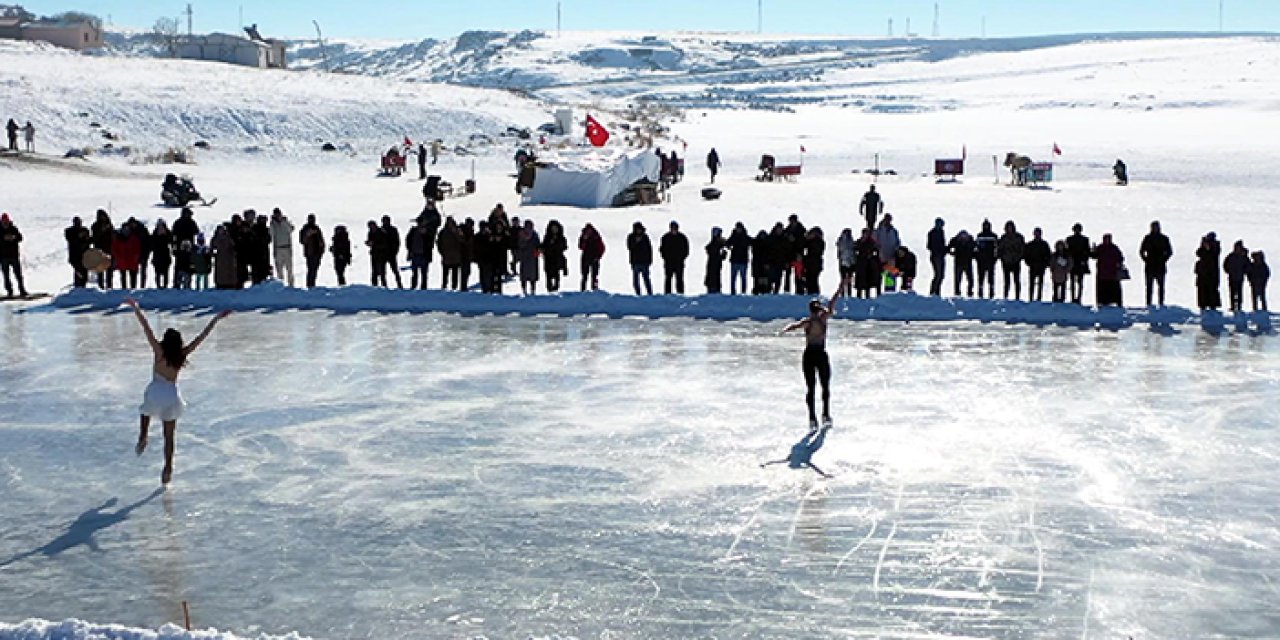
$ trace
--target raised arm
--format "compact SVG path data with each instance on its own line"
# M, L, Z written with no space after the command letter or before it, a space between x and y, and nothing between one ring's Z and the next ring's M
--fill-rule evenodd
M145 315L140 309L138 303L132 298L126 298L125 303L131 307L134 314L140 324L149 343L153 350L158 350L160 345L153 332Z
M217 323L231 313L229 310L224 310L216 315L196 338L188 345L184 349L184 354L189 355L196 350L211 333Z
M770 461L760 464L760 467L763 468L772 465L785 463L789 461L789 459L782 459L780 460Z
M808 318L795 322L789 325L780 331L780 335L799 329L806 327L809 322Z

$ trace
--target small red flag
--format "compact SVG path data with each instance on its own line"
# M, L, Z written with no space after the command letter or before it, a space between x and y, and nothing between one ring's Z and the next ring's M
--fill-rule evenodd
M1054 155L1062 155L1062 151L1055 141L1053 148L1053 151Z
M411 139L407 136L404 137L404 141L403 143L405 147L412 147L413 145Z
M592 116L588 113L586 121L586 136L592 146L601 147L607 143L610 137L609 132Z
M800 145L800 150L802 154L806 153L806 149L804 145Z

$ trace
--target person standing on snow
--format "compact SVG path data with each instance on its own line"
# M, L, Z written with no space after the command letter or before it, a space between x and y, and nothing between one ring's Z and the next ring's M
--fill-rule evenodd
M568 249L567 239L565 238L563 226L559 221L554 219L548 222L543 235L540 247L546 279L546 289L548 293L557 293L561 287L561 277L568 274L566 253Z
M711 231L711 238L704 249L707 256L707 260L704 283L708 294L720 294L722 290L722 279L723 263L728 254L726 241L723 237L723 230L719 227L713 227Z
M1221 253L1221 246L1214 232L1210 232L1203 237L1200 245L1196 252L1197 258L1195 265L1197 296L1198 305L1201 310L1211 309L1216 310L1221 307L1220 282L1220 274L1218 264L1218 260Z
M427 149L424 143L419 143L417 151L417 160L419 171L419 180L425 180L427 176L426 168L427 160Z
M849 296L853 293L849 288L855 274L857 247L850 228L844 228L836 241L838 268L842 286L836 291L838 295Z
M1124 257L1119 247L1114 244L1110 233L1104 233L1102 239L1102 243L1093 249L1093 256L1097 262L1096 293L1098 307L1113 305L1123 307L1123 301L1121 281L1124 264Z
M633 232L627 236L627 243L629 262L632 270L633 290L637 296L641 295L641 282L643 282L646 295L653 295L650 277L650 270L653 260L653 252L651 242L642 223L638 221L633 224Z
M294 287L294 274L292 256L294 225L279 208L275 208L272 214L269 229L273 249L274 271L277 280L284 282L290 287Z
M882 262L885 267L894 264L898 248L901 244L897 229L893 225L893 218L891 214L885 214L882 219L880 225L875 228L874 237L879 248Z
M21 232L13 223L8 213L2 213L0 217L0 270L3 274L4 285L9 298L14 297L13 281L11 281L11 271L21 297L27 297L28 293L25 287L21 265L20 243L24 240Z
M820 291L820 277L824 267L825 240L821 228L813 225L806 233L802 247L803 249L802 263L804 279L803 284L804 292L810 295L818 295Z
M672 283L674 278L675 286L675 294L684 295L684 273L685 263L690 253L690 247L688 239L679 229L678 223L673 220L669 226L669 231L661 237L659 250L664 264L664 295L670 295L672 291Z
M940 217L935 219L934 228L929 231L927 238L927 247L933 272L933 276L931 281L929 295L934 296L941 296L941 289L945 274L945 267L948 250L944 227L944 220Z
M605 252L605 245L601 236L591 223L586 223L580 234L578 242L578 247L581 253L580 258L581 282L580 291L588 291L588 283L592 292L600 289L598 280L601 260Z
M870 298L872 289L879 292L882 281L882 261L879 247L876 242L871 228L865 228L860 239L855 244L855 269L854 288L859 298Z
M860 213L866 218L866 228L871 229L875 229L877 225L877 220L880 214L883 213L884 205L880 195L876 190L875 185L871 185L868 191L864 195L860 203Z
M436 238L436 230L429 226L425 218L419 217L406 234L404 244L411 273L411 284L410 289L427 289L429 269L432 261Z
M1253 311L1268 311L1266 296L1266 289L1271 274L1262 251L1254 251L1251 256L1251 261L1247 268L1246 275L1250 285Z
M1082 304L1085 276L1091 273L1089 262L1091 255L1091 245L1088 237L1082 234L1083 226L1079 223L1075 223L1072 228L1073 234L1067 238L1066 243L1068 252L1072 260L1073 265L1070 280L1070 291L1073 303Z
M465 258L463 249L464 237L461 229L452 216L446 219L442 228L436 239L436 245L441 257L442 275L441 288L445 290L453 290L460 291L464 290L462 275L462 267Z
M739 221L736 224L727 241L729 251L731 295L738 295L740 283L743 295L749 292L747 284L750 260L751 244L751 239L743 223Z
M1243 295L1244 283L1249 262L1249 253L1242 240L1236 240L1232 252L1223 260L1223 269L1228 278L1230 310L1236 313L1243 311Z
M526 219L516 235L517 243L517 259L522 295L536 295L539 276L539 266L541 246L541 239L535 228L533 221Z
M25 144L25 148L27 152L34 153L34 146L36 130L33 124L28 120L23 128Z
M152 250L151 261L155 277L154 283L156 288L167 288L171 285L170 272L173 261L173 243L172 234L164 220L159 218L151 235Z
M346 286L345 272L348 266L352 264L353 256L349 233L345 225L337 225L334 230L329 251L333 256L334 268L338 286Z
M1048 244L1042 237L1042 228L1036 227L1033 231L1033 239L1027 243L1024 252L1024 260L1028 267L1029 273L1028 288L1029 292L1028 301L1043 301L1044 275L1050 264L1052 252Z
M788 223L784 230L784 243L790 255L785 256L784 271L782 275L782 282L783 292L790 293L794 283L794 292L798 295L804 295L805 291L802 259L805 248L806 228L799 220L797 214L791 214L788 218Z
M830 411L830 394L829 390L831 370L829 357L825 348L829 319L834 315L839 294L837 292L825 306L816 298L809 302L809 317L789 325L781 331L780 336L798 329L803 329L806 337L806 347L802 357L802 369L807 388L806 397L810 427L814 432L819 428L815 405L815 382L821 382L823 407L822 419L825 427L829 428L832 422Z
M1150 226L1150 232L1142 241L1139 254L1144 263L1145 297L1147 307L1151 307L1153 288L1158 287L1158 295L1157 299L1160 307L1165 307L1165 283L1167 272L1167 264L1174 253L1169 238L1161 232L1161 226L1159 221L1153 221Z
M976 244L968 231L963 229L948 243L948 253L953 256L955 273L954 280L954 297L961 297L961 282L963 278L967 285L966 295L972 298L974 294L974 278L973 263L976 251Z
M108 213L102 209L96 211L96 218L90 229L93 248L98 250L114 259L112 252L115 231L113 223ZM97 273L97 281L100 289L110 289L113 285L113 267Z
M73 270L73 287L82 288L88 284L88 271L84 265L84 254L91 248L92 240L89 229L83 226L81 219L77 216L72 218L72 224L64 230L64 236L67 246L69 263Z
M8 149L15 152L19 152L18 143L18 137L19 125L11 117L7 123L6 128L8 143Z
M710 183L714 184L719 170L722 165L719 155L715 148L712 148L708 154L706 160L708 169L710 173Z
M1014 300L1020 300L1021 286L1020 272L1025 253L1025 241L1023 235L1017 232L1014 222L1010 220L1004 225L1004 233L997 242L997 255L1001 263L1004 288L1004 299L1008 300L1011 282L1014 288Z
M984 220L982 224L982 229L975 238L975 256L977 264L977 289L979 298L987 297L994 298L994 271L997 260L997 252L998 238L993 231L990 221ZM988 294L984 296L984 283Z
M383 215L382 223L383 240L385 244L385 260L386 266L397 282L397 289L403 289L397 257L401 244L400 236L397 228L393 226L390 215ZM384 286L390 286L385 284L385 274L384 277Z
M306 286L313 289L316 285L318 272L326 249L324 235L317 223L315 214L308 214L307 221L299 232L299 242L303 248L304 258L306 266Z
M1065 241L1060 240L1055 243L1055 249L1050 259L1050 270L1052 282L1052 302L1057 303L1066 303L1067 289L1067 284L1074 266Z

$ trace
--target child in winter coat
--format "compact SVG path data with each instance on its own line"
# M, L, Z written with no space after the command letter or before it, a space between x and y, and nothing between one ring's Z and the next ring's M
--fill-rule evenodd
M1067 250L1065 241L1060 240L1055 243L1055 249L1050 259L1050 269L1053 291L1053 302L1058 303L1065 302L1067 282L1074 267L1074 262Z
M191 271L195 276L195 284L193 288L197 290L206 290L209 286L209 277L213 268L212 254L207 244L203 234L198 234L196 246L191 249Z
M1270 270L1265 260L1263 251L1254 251L1251 255L1252 260L1247 267L1246 273L1250 286L1254 311L1267 311L1266 290L1270 275Z

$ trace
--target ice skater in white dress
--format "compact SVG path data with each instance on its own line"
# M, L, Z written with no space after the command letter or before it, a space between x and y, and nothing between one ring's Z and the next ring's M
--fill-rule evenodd
M145 316L134 299L129 299L125 302L132 308L146 336L154 354L153 378L144 393L144 399L140 409L140 430L135 452L140 455L145 451L148 441L148 431L152 417L161 420L163 425L165 461L161 478L163 484L168 484L172 478L175 431L177 419L182 415L185 406L177 387L177 378L188 357L209 335L219 321L229 315L230 311L221 311L190 344L184 344L181 334L176 329L166 329L162 340L157 340Z

